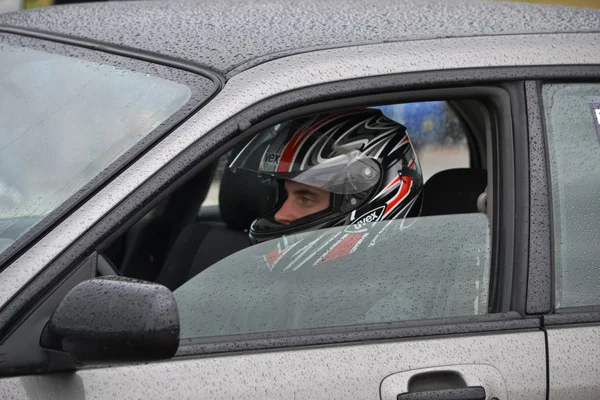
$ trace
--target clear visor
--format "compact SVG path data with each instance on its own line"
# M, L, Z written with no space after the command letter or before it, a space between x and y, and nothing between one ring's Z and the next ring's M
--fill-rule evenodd
M313 132L294 122L287 122L270 128L254 137L229 165L232 172L241 169L255 172L260 176L290 180L338 194L355 194L367 191L379 182L381 171L379 164L361 151L362 141L350 142L342 145L337 141L332 140L330 136L335 127L328 132Z

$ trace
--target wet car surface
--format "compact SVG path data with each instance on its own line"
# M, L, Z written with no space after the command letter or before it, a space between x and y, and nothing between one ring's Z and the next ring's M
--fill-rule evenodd
M61 6L0 15L0 172L0 398L283 398L456 398L594 398L599 389L593 372L599 365L597 241L597 159L600 155L600 60L596 45L600 36L600 12L596 10L486 1L283 2L227 2L115 2ZM229 169L243 145L261 132L295 117L368 106L405 126L425 172L421 213L412 219L383 221L376 212L348 225L299 233L251 245L247 231L273 194L256 177Z

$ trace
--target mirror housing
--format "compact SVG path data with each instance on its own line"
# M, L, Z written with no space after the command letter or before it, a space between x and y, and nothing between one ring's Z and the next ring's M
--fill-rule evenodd
M117 276L107 276L81 282L68 292L53 313L42 334L41 345L47 348L66 352L79 362L84 364L126 362L132 362L167 359L174 355L179 345L180 326L177 305L173 294L165 287L158 284Z

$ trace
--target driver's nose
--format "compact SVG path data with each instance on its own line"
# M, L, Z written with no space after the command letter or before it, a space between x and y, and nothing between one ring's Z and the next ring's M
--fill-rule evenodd
M288 225L295 221L299 217L295 213L293 207L293 203L289 197L288 197L282 206L279 210L275 215L274 218L277 223L284 225Z

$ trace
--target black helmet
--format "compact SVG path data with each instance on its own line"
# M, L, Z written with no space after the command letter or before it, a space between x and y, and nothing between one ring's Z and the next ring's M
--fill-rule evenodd
M417 216L420 212L423 182L421 168L404 126L385 117L379 109L362 108L333 113L322 113L285 122L274 126L260 133L250 141L231 163L230 167L234 172L237 168L255 171L266 183L275 185L277 192L270 211L253 222L250 228L249 237L254 243L307 230L344 225L358 225L369 222ZM328 208L285 225L276 222L274 216L287 199L283 184L286 179L328 191L331 195Z

